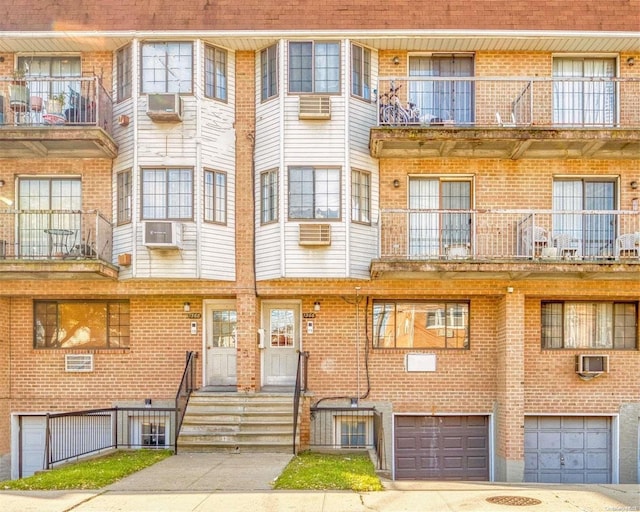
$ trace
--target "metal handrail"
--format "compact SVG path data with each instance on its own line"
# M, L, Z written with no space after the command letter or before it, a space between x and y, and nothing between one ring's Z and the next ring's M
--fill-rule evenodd
M190 396L194 388L194 384L195 380L194 376L195 372L194 361L196 357L196 352L192 351L188 351L186 354L186 361L185 366L175 399L175 408L176 412L174 433L175 437L175 454L178 451L177 442L179 431L180 431Z
M293 402L293 454L296 455L296 441L300 399L301 393L307 390L307 363L309 356L309 352L298 351L298 359Z

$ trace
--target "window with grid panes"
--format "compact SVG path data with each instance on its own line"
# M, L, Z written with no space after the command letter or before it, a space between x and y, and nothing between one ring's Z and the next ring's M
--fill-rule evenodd
M204 220L210 222L226 224L227 184L226 173L217 171L206 171L204 173Z

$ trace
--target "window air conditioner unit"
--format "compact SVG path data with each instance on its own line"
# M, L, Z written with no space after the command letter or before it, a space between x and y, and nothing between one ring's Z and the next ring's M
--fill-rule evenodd
M609 371L609 355L596 355L580 354L576 356L576 373L583 375L598 375Z
M299 96L299 119L304 120L327 120L331 119L331 104L329 96Z
M180 122L182 119L182 97L176 93L169 94L148 94L148 103L147 114L149 118L156 122Z
M331 235L330 224L299 224L299 245L308 246L326 246L331 244Z
M94 368L93 367L93 354L65 354L65 372L92 372Z
M143 244L151 249L182 249L182 224L174 222L164 221L165 222L155 221L148 221L144 223L144 235Z

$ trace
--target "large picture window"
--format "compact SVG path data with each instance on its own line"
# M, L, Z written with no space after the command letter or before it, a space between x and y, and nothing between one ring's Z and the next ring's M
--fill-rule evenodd
M289 219L340 219L340 170L336 168L295 167L289 169Z
M547 349L635 349L637 345L637 304L624 302L544 302L541 307L542 348Z
M142 220L159 219L174 220L172 219L193 219L193 173L191 169L182 169L176 168L162 169L143 169L142 174Z
M205 46L205 68L204 72L205 78L205 97L216 99L223 101L227 101L227 52L219 48L211 46Z
M375 348L408 348L449 349L469 349L469 303L463 302L398 301L380 300L373 303L373 343Z
M192 73L193 69L192 42L154 42L142 44L142 93L192 93Z
M34 306L34 347L58 349L73 348L92 349L129 347L130 339L130 314L128 301L35 301Z
M289 47L289 92L296 93L340 93L340 45L336 42L308 42L290 42Z

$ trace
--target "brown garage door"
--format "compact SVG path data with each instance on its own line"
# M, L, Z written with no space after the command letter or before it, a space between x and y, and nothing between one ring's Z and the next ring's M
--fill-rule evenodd
M489 481L489 451L488 416L395 416L394 447L395 478L411 480L470 480Z

